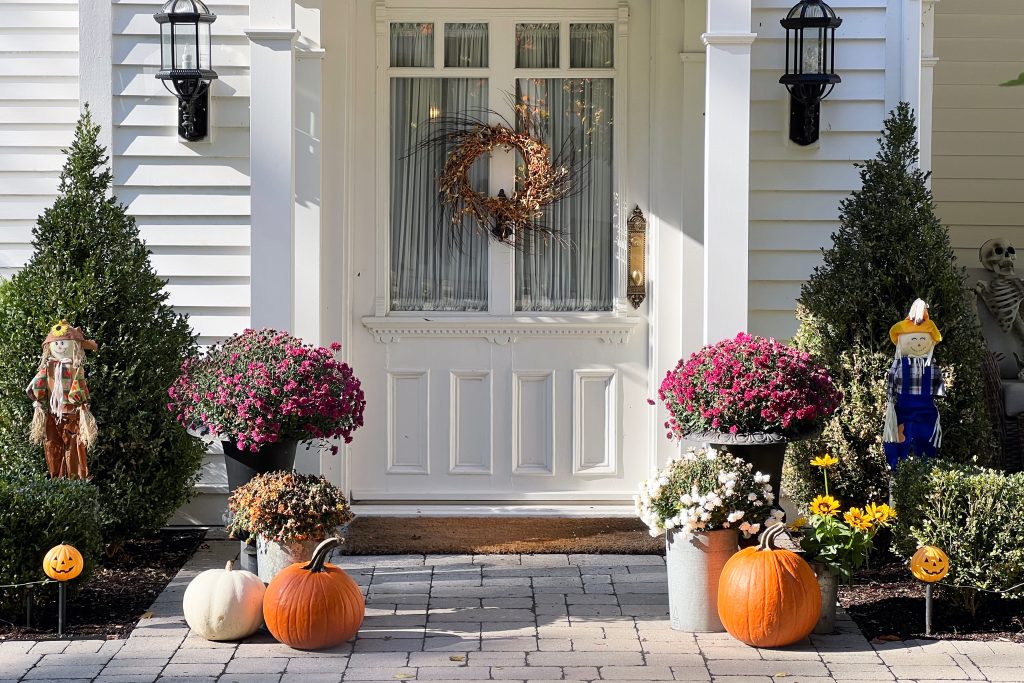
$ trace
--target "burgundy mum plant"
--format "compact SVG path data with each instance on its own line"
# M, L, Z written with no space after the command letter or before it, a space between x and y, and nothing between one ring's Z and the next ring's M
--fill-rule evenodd
M234 441L238 448L256 452L264 445L287 439L306 441L342 437L347 444L352 440L352 432L363 424L365 401L360 382L348 365L335 359L334 352L341 348L336 342L328 348L309 345L286 333L271 329L246 330L210 347L203 356L183 363L181 374L168 391L170 398L167 407L185 427L207 432L212 438Z
M739 433L763 432L793 438L815 431L839 406L842 397L825 368L814 362L808 354L771 339L740 333L734 338L706 346L668 372L660 387L659 396L672 415L665 425L669 438L681 438L689 434L708 431Z

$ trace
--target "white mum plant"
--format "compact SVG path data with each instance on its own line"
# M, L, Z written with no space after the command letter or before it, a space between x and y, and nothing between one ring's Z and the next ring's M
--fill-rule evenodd
M770 475L754 471L751 464L729 453L711 448L699 449L690 448L669 463L651 479L641 482L639 495L633 496L637 514L650 529L651 536L657 536L669 530L676 530L688 535L698 532L735 528L747 537L757 534L763 526L776 523L783 513L771 509L774 497L769 482Z

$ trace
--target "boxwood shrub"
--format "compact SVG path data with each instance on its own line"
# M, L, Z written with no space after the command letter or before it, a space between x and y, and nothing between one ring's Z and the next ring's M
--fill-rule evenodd
M1010 598L1024 598L1024 588L1017 586L1024 581L1024 538L1019 529L1020 514L1024 506L1024 473L1006 474L1000 471L973 466L911 460L901 465L896 476L894 495L898 513L898 523L893 533L895 551L907 559L920 545L934 545L944 550L950 558L950 573L943 583L954 586L951 598L973 614L982 602L1000 595Z
M86 564L82 574L72 585L81 585L94 569L103 549L100 510L96 487L84 480L50 479L44 475L5 472L0 477L0 586L46 579L42 567L44 554L54 546L64 542L72 545L82 553ZM22 621L25 589L0 589L0 612L4 619ZM40 590L33 591L39 602L45 602L50 591Z

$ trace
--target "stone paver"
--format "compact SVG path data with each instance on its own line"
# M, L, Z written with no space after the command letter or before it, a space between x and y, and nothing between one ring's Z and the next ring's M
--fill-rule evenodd
M300 652L276 642L264 630L242 643L212 643L190 634L179 609L184 586L201 570L221 566L237 552L237 543L209 540L172 582L126 641L0 641L0 683L87 681L91 683L344 683L364 681L521 681L691 681L699 683L832 683L988 681L1024 682L1024 645L1005 642L916 641L870 644L846 615L840 612L837 634L811 637L788 648L764 649L749 648L725 634L693 634L674 631L669 625L664 560L656 556L565 555L480 556L463 555L335 557L335 562L349 572L367 594L367 616L356 640L325 652Z

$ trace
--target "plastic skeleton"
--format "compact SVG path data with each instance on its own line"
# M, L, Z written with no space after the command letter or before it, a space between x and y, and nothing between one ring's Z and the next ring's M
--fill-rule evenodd
M1015 248L1005 238L995 238L984 243L979 250L979 258L984 267L994 274L990 281L976 283L975 292L982 300L1003 331L1007 333L1011 333L1024 343L1024 322L1020 314L1020 307L1024 300L1024 281L1014 274Z

